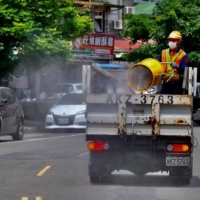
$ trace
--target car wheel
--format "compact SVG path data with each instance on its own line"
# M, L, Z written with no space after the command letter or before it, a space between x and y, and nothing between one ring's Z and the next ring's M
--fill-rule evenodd
M18 141L23 139L24 133L24 124L22 120L20 118L18 125L16 133L13 135L12 136L13 140Z

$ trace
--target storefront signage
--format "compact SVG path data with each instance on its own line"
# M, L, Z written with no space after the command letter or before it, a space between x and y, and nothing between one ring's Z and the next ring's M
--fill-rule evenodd
M74 42L73 47L73 49L93 49L95 54L112 55L114 55L114 35L110 34L98 33L92 33L94 34L86 35L82 38L77 38L76 42Z

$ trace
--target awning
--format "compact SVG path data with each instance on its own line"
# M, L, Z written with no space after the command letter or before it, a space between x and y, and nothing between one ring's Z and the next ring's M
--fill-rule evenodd
M131 44L131 40L127 38L121 37L115 37L115 42L114 49L120 51L131 51L138 48L142 45L142 42L138 41L134 44Z
M95 63L95 64L103 69L124 69L124 67L123 66L111 63Z
M147 2L143 3L138 3L134 5L135 7L135 14L143 14L152 15L153 8L155 7L156 2Z

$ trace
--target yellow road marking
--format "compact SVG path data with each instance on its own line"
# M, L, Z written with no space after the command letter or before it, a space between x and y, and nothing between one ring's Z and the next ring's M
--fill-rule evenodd
M42 176L50 167L51 169L51 166L47 166L36 175L38 176Z
M89 152L84 153L77 156L83 156L89 154Z
M28 200L28 197L22 197L21 200ZM36 197L36 200L42 200L42 197Z

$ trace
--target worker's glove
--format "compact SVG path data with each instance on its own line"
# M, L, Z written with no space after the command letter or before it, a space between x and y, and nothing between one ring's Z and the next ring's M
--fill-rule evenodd
M179 68L178 64L176 62L172 62L171 64L172 68Z

